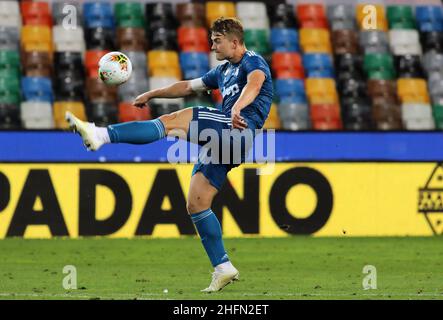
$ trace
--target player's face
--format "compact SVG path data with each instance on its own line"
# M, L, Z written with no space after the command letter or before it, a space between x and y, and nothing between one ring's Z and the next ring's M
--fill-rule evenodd
M230 40L229 38L224 35L216 33L211 35L212 45L211 50L213 50L216 54L216 56L217 60L221 61L233 57L235 50L237 46L237 41Z

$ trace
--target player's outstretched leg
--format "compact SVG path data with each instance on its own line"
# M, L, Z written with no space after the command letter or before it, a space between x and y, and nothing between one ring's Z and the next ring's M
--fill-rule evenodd
M239 272L232 264L227 254L223 244L221 227L219 221L210 207L214 197L218 192L216 188L212 186L208 180L200 171L191 177L191 183L188 198L187 208L192 220L198 231L203 245L212 264L215 269L212 275L212 280L209 286L201 291L209 293L220 291L227 285L239 279Z
M109 127L96 127L94 123L80 120L68 111L65 116L71 129L75 132L79 133L82 138L84 143L88 150L93 151L98 150L104 143L118 143L145 144L160 140L170 133L180 136L180 134L186 134L188 130L190 121L192 120L192 107L169 114L164 115L155 120L127 122L107 126Z

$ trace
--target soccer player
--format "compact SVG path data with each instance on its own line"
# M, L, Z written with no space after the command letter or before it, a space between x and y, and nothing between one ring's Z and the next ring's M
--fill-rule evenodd
M171 135L190 140L189 134L191 121L198 124L198 133L206 129L213 129L221 138L223 130L235 130L239 131L261 129L268 116L273 96L272 77L268 66L263 57L246 49L243 38L243 27L236 18L220 18L213 23L211 30L212 47L219 61L228 61L211 70L201 78L187 81L180 81L167 87L146 92L135 98L133 105L139 108L147 106L152 98L174 98L188 96L195 92L220 88L223 98L222 109L218 110L214 108L200 107L189 108L161 116L155 120L127 122L108 126L104 128L96 127L93 123L83 122L67 111L66 118L72 129L80 134L88 150L96 150L106 143L147 144ZM202 292L213 292L218 291L239 277L239 272L232 264L224 247L220 223L211 209L213 199L225 181L227 173L240 163L209 163L199 161L195 166L192 174L187 202L187 210L200 236L204 247L215 270L210 285ZM248 147L242 149L241 162L244 162ZM231 149L235 139L230 138ZM207 142L198 141L203 147Z

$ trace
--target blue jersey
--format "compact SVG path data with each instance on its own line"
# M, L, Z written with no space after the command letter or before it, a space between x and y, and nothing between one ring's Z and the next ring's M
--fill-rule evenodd
M252 124L255 128L262 128L269 113L273 98L273 91L272 78L269 67L264 58L252 51L247 51L239 62L235 64L228 62L217 66L202 77L203 81L207 88L214 89L219 88L223 97L222 111L227 117L231 118L231 110L241 93L244 87L247 83L247 77L252 71L257 70L263 71L266 77L259 93L255 100L248 106L241 110L241 114L249 124L250 128Z

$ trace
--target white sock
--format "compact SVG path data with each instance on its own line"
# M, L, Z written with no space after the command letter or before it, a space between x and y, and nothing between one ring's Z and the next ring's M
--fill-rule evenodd
M106 143L111 143L107 128L105 127L95 127L95 132L96 136L101 142Z
M218 265L215 267L215 271L219 272L223 272L230 271L234 269L235 269L230 260L226 262L222 263Z

